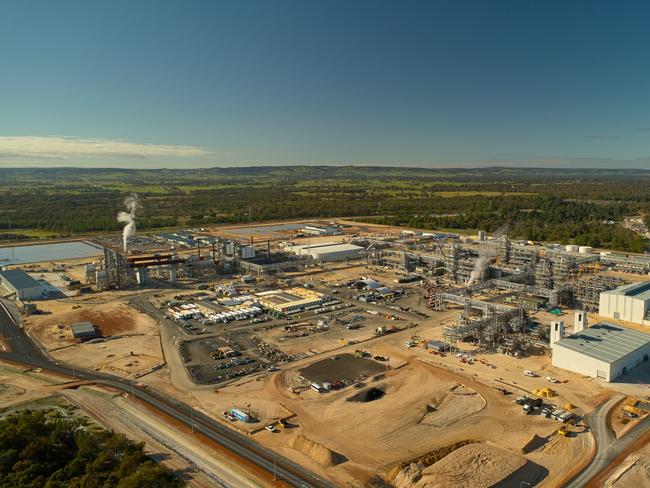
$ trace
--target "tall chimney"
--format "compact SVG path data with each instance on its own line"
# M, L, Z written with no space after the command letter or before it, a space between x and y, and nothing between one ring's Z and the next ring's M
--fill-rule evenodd
M582 331L588 327L588 323L587 314L585 311L578 311L575 313L574 326L574 333L578 333Z
M550 344L551 346L556 342L560 340L564 335L564 321L551 321L550 336Z

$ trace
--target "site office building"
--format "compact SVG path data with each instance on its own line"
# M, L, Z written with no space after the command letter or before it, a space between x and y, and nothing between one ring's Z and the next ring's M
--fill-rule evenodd
M650 354L650 335L640 331L607 323L602 323L580 330L569 336L563 337L564 323L561 321L551 323L551 334L552 364L556 367L609 382L627 373L633 368L643 362L648 361Z

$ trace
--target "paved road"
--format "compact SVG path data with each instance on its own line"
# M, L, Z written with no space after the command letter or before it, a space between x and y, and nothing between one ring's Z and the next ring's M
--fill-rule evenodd
M8 341L11 352L0 352L0 358L48 371L94 382L98 384L108 386L136 396L141 401L159 410L187 426L204 435L229 450L271 474L275 474L280 481L295 487L331 487L330 483L289 460L272 452L245 436L227 427L184 404L161 393L139 385L134 381L110 375L69 366L63 363L55 362L40 351L14 320L4 303L0 300L0 332Z
M585 420L592 432L596 440L597 450L596 454L590 465L564 487L567 488L581 488L585 486L600 472L608 466L611 462L650 428L650 416L644 419L621 438L617 439L607 423L607 415L610 410L623 396L617 395L597 408L591 413L585 416Z

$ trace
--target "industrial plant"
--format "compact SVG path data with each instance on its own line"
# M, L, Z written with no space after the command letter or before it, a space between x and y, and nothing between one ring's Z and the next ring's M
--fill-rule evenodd
M551 484L562 479L564 456L589 452L589 438L580 427L596 405L592 399L624 392L629 403L615 419L621 425L636 425L650 410L643 380L650 371L650 257L582 246L519 241L481 231L474 235L405 230L350 221L316 221L136 232L140 204L133 196L118 217L125 226L121 235L99 235L61 245L85 251L84 256L5 265L0 273L0 286L22 315L26 329L54 359L138 382L182 401L189 396L210 418L271 448L286 444L294 460L308 459L319 467L319 474L339 480L350 476L348 459L375 471L391 465L381 476L386 480L403 479L412 469L393 453L412 442L414 457L476 438L486 439L472 448L501 459L509 445L519 445L515 465L541 459ZM367 441L379 446L376 460L358 456ZM515 430L497 434L501 415L510 415ZM497 477L529 476L529 471L502 467ZM394 418L396 432L382 435L382 418ZM340 434L326 435L331 424L340 425Z

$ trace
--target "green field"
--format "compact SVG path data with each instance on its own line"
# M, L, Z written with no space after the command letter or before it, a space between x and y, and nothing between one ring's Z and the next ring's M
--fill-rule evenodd
M286 219L366 216L368 221L429 229L454 229L466 231L507 229L509 237L611 247L628 251L644 251L646 244L644 239L618 225L607 225L606 221L620 221L627 215L650 215L650 170L571 170L528 168L447 169L360 167L287 166L280 167L219 168L190 170L60 169L0 169L0 241L15 237L26 239L68 236L121 230L116 218L126 194L137 193L141 204L137 216L137 229L151 231L171 227L245 223Z

